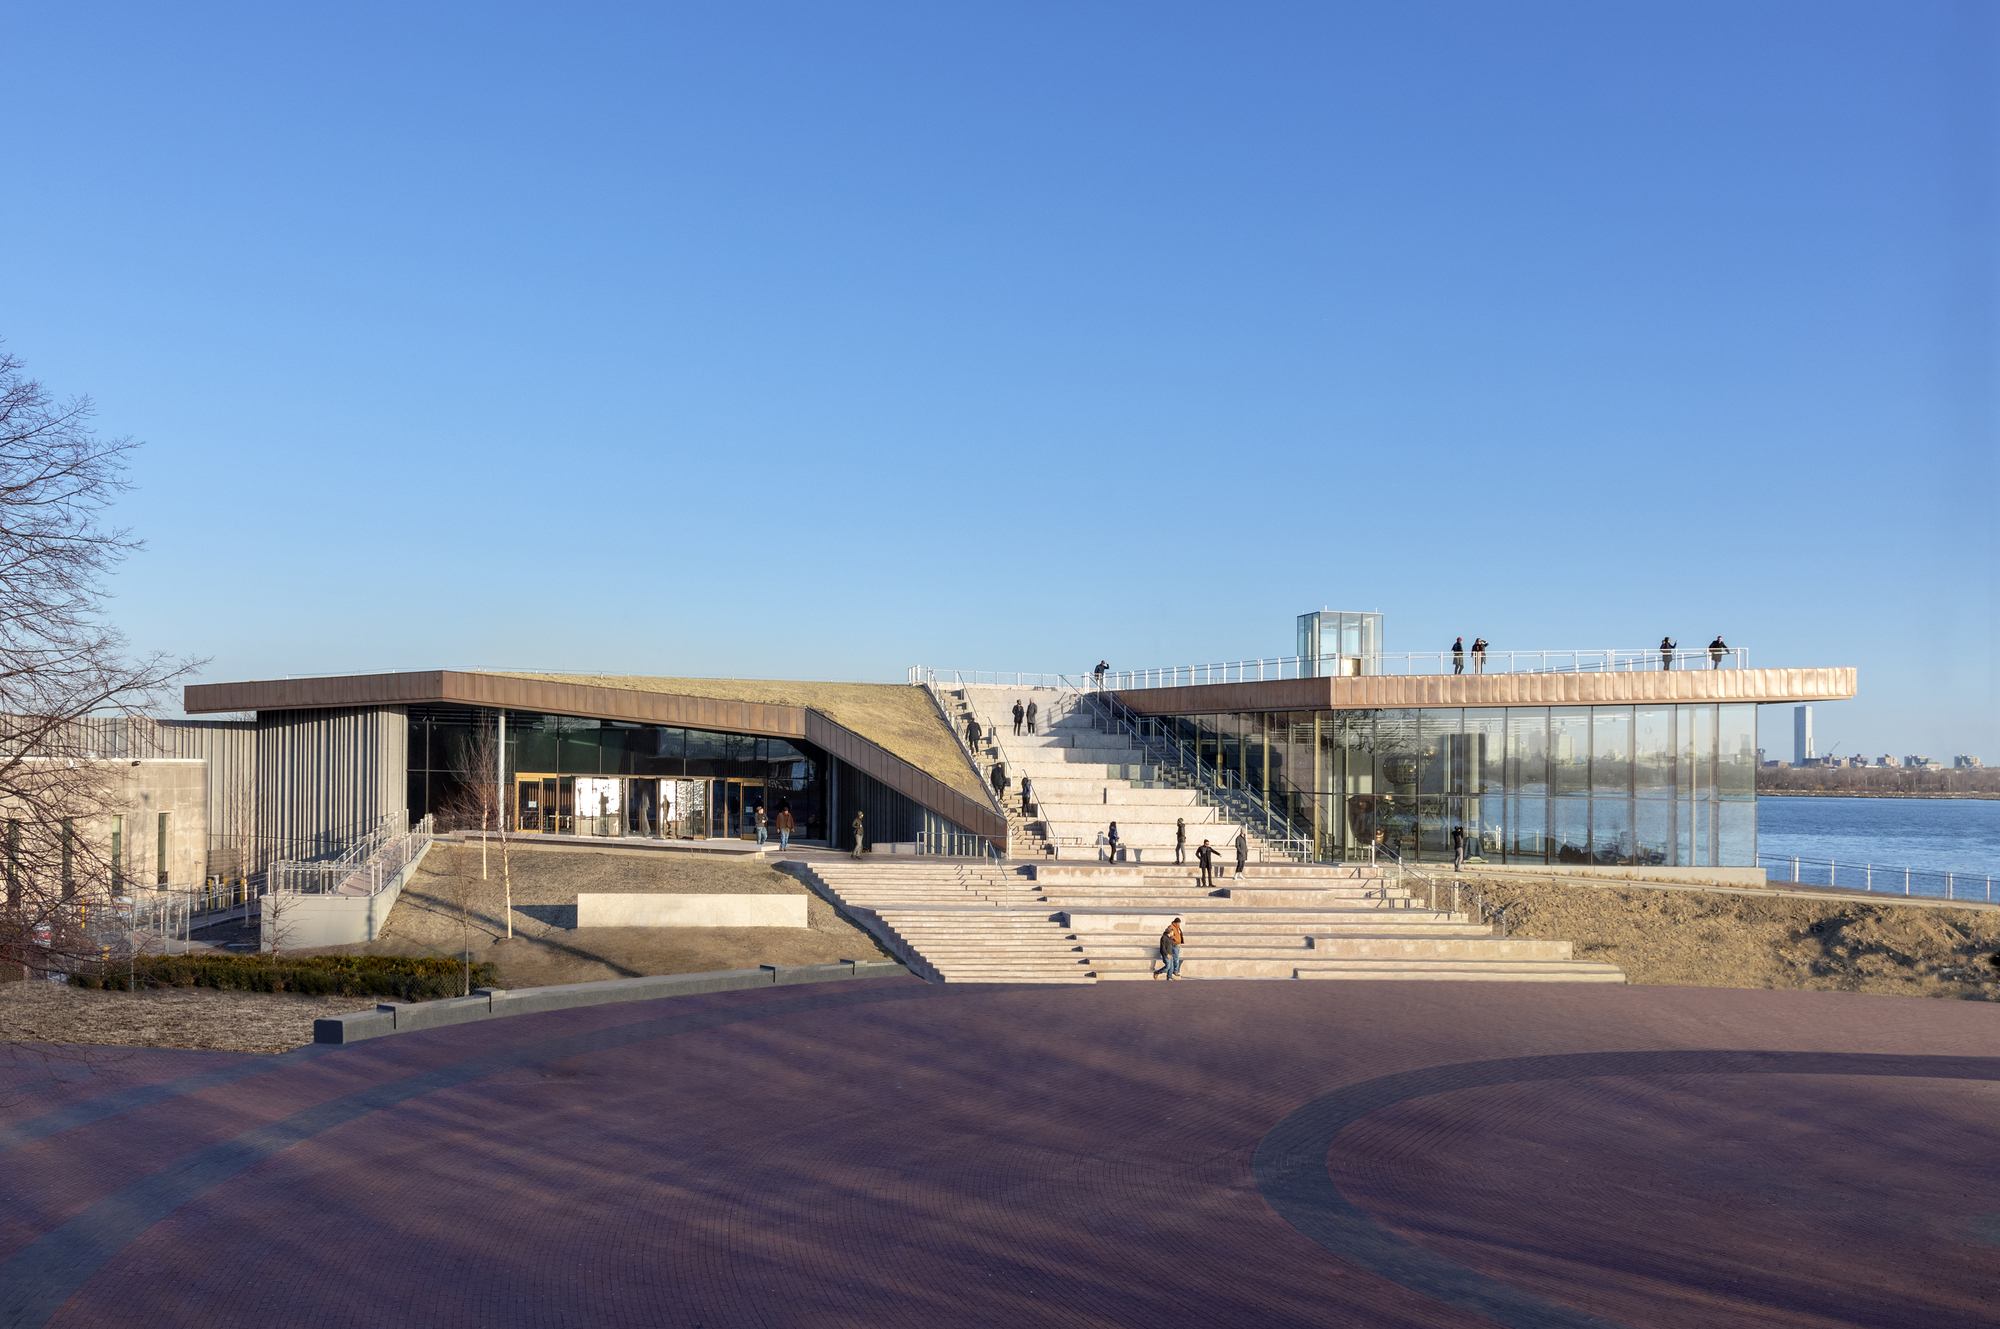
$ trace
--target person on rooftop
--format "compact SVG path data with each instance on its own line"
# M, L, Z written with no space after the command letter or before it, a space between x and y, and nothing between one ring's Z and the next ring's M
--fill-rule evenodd
M1022 727L1025 713L1021 702L1018 698L1012 707L1013 727L1013 732L1017 737L1023 733Z
M1038 705L1034 700L1030 700L1027 706L1025 716L1027 734L1032 736L1035 732L1035 728L1038 712Z
M1488 646L1487 640L1481 637L1476 639L1472 647L1472 657L1476 674L1482 674Z
M1726 654L1730 649L1719 633L1710 644L1708 650L1712 663L1712 668L1719 669Z
M1462 675L1464 668L1464 646L1462 636L1455 639L1451 652L1453 657L1454 675Z
M1663 670L1671 670L1677 643L1667 636L1663 636L1660 646L1660 650Z

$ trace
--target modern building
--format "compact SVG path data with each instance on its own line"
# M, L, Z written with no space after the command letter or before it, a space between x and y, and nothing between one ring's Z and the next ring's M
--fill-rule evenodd
M1263 809L1258 834L1324 861L1360 858L1375 839L1420 860L1448 858L1452 828L1465 828L1477 852L1492 862L1704 866L1756 863L1757 706L1853 697L1853 668L1739 668L1743 655L1662 657L1657 651L1497 653L1458 674L1446 654L1386 655L1380 614L1322 611L1299 617L1299 657L1108 674L1100 692L1087 680L1059 680L1062 687L1168 756L1125 774L1134 781L1234 789ZM254 719L178 722L176 755L193 756L191 732L233 763L226 779L211 774L211 826L245 826L224 804L254 802L254 842L284 857L393 817L433 816L470 827L500 808L510 830L523 834L747 839L757 810L791 810L801 839L849 847L857 812L869 843L922 852L1008 852L1009 825L980 768L943 714L935 671L912 670L913 687L437 671L203 684L186 689L188 714L253 713Z
M1812 708L1808 706L1797 706L1793 710L1794 748L1793 765L1804 766L1816 758L1812 721Z
M1982 769L1982 763L1978 757L1967 755L1958 755L1953 758L1953 766L1957 769Z

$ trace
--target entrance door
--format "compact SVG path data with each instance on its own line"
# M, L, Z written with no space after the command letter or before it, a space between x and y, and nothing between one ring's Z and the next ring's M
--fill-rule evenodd
M574 828L574 777L523 774L517 776L516 814L515 823L517 831L524 833L572 833Z

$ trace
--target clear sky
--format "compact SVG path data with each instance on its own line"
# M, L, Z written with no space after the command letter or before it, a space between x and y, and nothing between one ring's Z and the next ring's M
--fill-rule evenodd
M1289 654L1295 614L1323 606L1384 610L1395 651L1484 634L1498 650L1703 643L1719 631L1761 665L1858 664L1862 698L1816 711L1821 749L2000 755L1996 284L2000 12L1990 3L1542 5L108 5L0 4L7 161L0 212L0 336L55 390L93 394L104 431L146 439L121 515L150 545L116 577L115 614L138 645L213 657L206 679L440 664L895 680L907 665L1078 670ZM1765 745L1788 756L1790 713L1770 710Z

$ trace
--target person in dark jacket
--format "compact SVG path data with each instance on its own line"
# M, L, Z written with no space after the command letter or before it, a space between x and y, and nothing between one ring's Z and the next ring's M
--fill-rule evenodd
M1107 661L1100 660L1094 670L1094 677L1097 689L1102 690L1105 676L1109 668Z
M788 848L789 836L795 828L795 821L788 805L781 809L776 818L775 824L779 834L781 852Z
M1677 643L1667 636L1663 636L1660 646L1660 650L1663 670L1671 670Z
M1463 826L1453 825L1450 837L1455 871L1463 871L1465 859L1465 832Z
M1022 729L1025 713L1022 703L1017 699L1012 708L1013 726L1013 733L1018 736L1022 734Z
M1183 865L1185 861L1186 831L1186 826L1184 818L1177 817L1176 822L1175 857L1175 865Z
M1471 649L1475 673L1482 674L1489 643L1482 637L1476 639Z
M1007 780L1003 763L996 762L992 769L991 781L996 798L1003 796L1007 785Z
M1199 870L1198 877L1200 884L1205 887L1213 888L1213 863L1218 854L1208 840L1204 839L1196 851L1196 856Z
M1239 827L1239 833L1234 842L1236 866L1234 876L1238 880L1242 879L1243 873L1248 861L1249 845L1247 834L1243 829Z
M1180 926L1181 920L1176 916L1161 935L1159 948L1163 966L1162 974L1155 974L1156 979L1162 975L1170 981L1179 978L1180 950L1185 938Z
M1106 843L1108 847L1108 860L1115 863L1117 859L1119 840L1117 825L1114 820L1109 826L1106 836Z
M1021 804L1023 817L1033 816L1033 792L1032 779L1024 775L1021 787Z
M1029 735L1033 735L1039 707L1035 701L1030 700L1026 709L1026 730Z
M980 745L983 731L976 718L968 718L967 725L967 737L969 746L976 752Z
M1462 637L1457 637L1451 650L1453 658L1454 670L1454 675L1462 675L1464 667L1464 647Z
M1712 668L1719 669L1725 654L1730 649L1719 633L1716 638L1710 643L1708 650L1712 663Z

